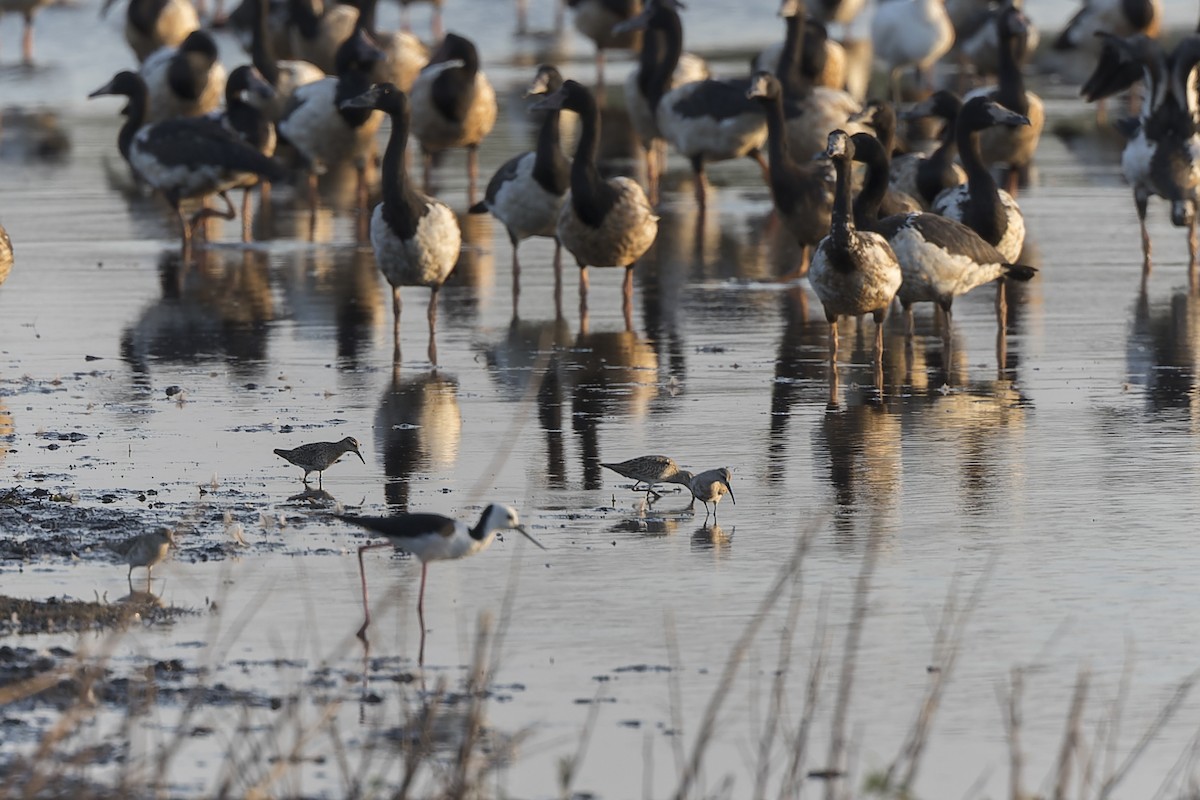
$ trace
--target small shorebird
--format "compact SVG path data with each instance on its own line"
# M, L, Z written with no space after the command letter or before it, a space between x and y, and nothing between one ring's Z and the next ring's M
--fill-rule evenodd
M162 528L157 531L137 536L118 542L109 542L106 546L129 563L128 579L132 590L132 570L137 567L145 567L147 571L147 585L149 585L152 567L165 559L171 546L175 545L174 532L168 528Z
M710 513L715 517L718 504L724 495L728 493L732 502L736 502L730 483L732 477L729 468L719 468L705 471L692 477L689 485L693 496L693 501L689 508L693 507L696 499L700 500L706 505L706 520ZM712 503L712 510L709 509L709 503Z
M680 470L676 462L669 457L660 455L646 455L615 463L600 463L601 466L635 481L632 491L642 491L638 484L644 483L648 501L651 494L657 499L661 495L653 489L656 483L674 483L689 487L692 473Z
M363 555L364 551L390 546L413 555L421 561L422 567L418 603L418 614L422 622L422 662L424 637L423 602L428 561L459 559L482 551L490 545L497 532L515 529L541 549L545 549L520 523L516 510L506 505L491 504L484 511L478 523L472 527L463 522L434 513L411 513L385 517L365 517L345 515L336 515L338 519L363 527L386 538L386 542L363 545L358 550L365 620L357 635L364 640L370 619Z
M365 458L361 455L359 442L354 437L347 437L338 442L321 442L305 444L293 449L274 449L274 453L304 470L303 482L307 485L307 477L313 470L318 472L319 488L321 484L323 471L335 463L347 452L352 452L360 458L365 466Z

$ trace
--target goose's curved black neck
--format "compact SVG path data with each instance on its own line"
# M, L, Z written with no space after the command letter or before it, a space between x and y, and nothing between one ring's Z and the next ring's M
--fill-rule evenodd
M545 113L538 136L533 171L534 180L545 189L557 195L563 195L568 187L570 165L561 148L560 121L560 110L552 109Z
M147 89L144 83L139 80L130 90L126 107L120 112L127 118L118 135L118 146L121 154L128 162L133 139L145 122L147 103Z
M680 18L673 9L658 7L651 18L644 39L639 65L638 85L651 110L656 109L659 101L666 92L683 52L683 33Z
M806 95L810 88L802 73L801 67L804 53L805 21L803 14L796 14L786 19L786 36L783 49L780 55L776 76L782 86L784 97L797 97Z
M1006 32L1002 29L1000 45L998 52L998 88L994 96L997 102L1015 112L1027 115L1029 106L1022 71L1019 62L1025 46L1025 36L1020 33ZM1001 21L1001 25L1007 24Z
M956 126L956 140L963 168L967 175L971 196L975 197L985 194L995 194L997 185L990 171L982 160L980 145L980 131L977 127L962 124L961 120Z
M918 165L917 185L919 193L930 202L942 189L954 184L954 163L958 149L955 137L953 121L948 121L941 135L939 145L924 163Z
M962 164L968 178L968 191L969 201L963 211L963 221L972 228L986 241L994 246L998 244L1004 235L1007 225L1006 215L999 197L997 184L990 171L982 161L980 149L980 131L972 126L959 124L957 139Z
M832 158L836 176L836 188L832 213L830 237L832 243L837 249L845 251L849 249L855 227L851 212L850 158L843 155Z
M382 162L381 172L382 182L383 215L390 228L404 239L411 238L415 233L419 212L424 204L411 184L405 168L405 156L410 128L409 112L406 108L389 112L392 128Z
M318 35L320 18L316 12L311 0L289 0L289 12L292 20L301 36L309 40L313 39Z
M596 163L598 154L600 121L599 114L594 98L587 92L583 91L573 107L581 119L581 133L572 165L570 179L572 205L579 218L590 226L597 227L602 223L605 213L613 203L615 191L600 175Z
M866 172L863 186L853 204L853 212L854 222L857 227L868 229L880 219L880 208L888 187L888 163L882 148L877 145L869 147L856 145L855 159L866 165Z
M251 50L252 63L268 83L278 89L280 73L270 35L268 31L269 13L269 0L255 0L256 13L253 22Z

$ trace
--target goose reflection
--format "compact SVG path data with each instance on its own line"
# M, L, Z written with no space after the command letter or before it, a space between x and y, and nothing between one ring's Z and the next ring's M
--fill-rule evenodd
M265 254L252 251L237 252L200 250L192 266L185 265L178 252L164 251L158 265L162 297L145 308L136 322L123 332L120 352L136 373L147 374L153 361L192 365L199 361L219 359L228 363L239 380L260 375L266 369L270 327L268 323L274 318L274 306Z
M870 401L857 390L847 389L847 407L827 412L816 429L814 440L814 463L826 463L833 490L835 528L844 538L863 530L893 529L898 525L897 510L903 471L900 417L884 404Z
M383 326L385 318L390 322L390 297L383 292L371 249L362 247L348 248L317 248L296 251L279 274L280 287L299 339L324 339L332 322L335 330L335 344L339 367L347 375L357 375L365 353L369 354L374 334Z
M444 291L440 292L440 310L454 327L472 328L476 323L483 300L492 296L495 279L495 261L492 242L495 231L494 219L490 215L462 213L457 216L462 235L462 251L456 266L443 286Z
M393 367L392 381L382 397L375 418L377 450L383 454L385 481L385 501L399 511L409 511L412 479L419 473L449 474L457 461L461 435L462 420L458 399L458 384L456 379L441 371L434 370L403 377L398 364Z
M825 360L827 323L819 311L810 317L809 311L810 303L806 288L794 286L780 295L784 325L775 361L774 377L771 388L766 480L772 484L781 484L786 480L785 466L792 439L789 432L793 409L815 406L823 402L826 396L827 369Z
M1181 410L1200 411L1200 403L1197 399L1197 360L1200 356L1200 297L1185 291L1174 292L1167 300L1151 303L1144 288L1139 294L1135 305L1133 323L1126 349L1126 370L1129 382L1144 388L1149 409L1153 411Z
M573 377L572 400L572 424L581 441L584 489L593 490L602 488L598 434L599 425L604 418L615 415L637 418L645 417L658 391L658 357L651 345L631 331L584 333L577 337L573 348L564 356L566 373Z

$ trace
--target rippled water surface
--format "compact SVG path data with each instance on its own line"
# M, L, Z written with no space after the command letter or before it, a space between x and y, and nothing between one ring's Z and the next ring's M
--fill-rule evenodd
M368 462L344 461L325 474L323 489L350 511L426 510L473 518L487 501L513 503L547 552L511 536L477 557L429 568L426 678L460 682L482 611L504 621L505 635L486 723L499 736L529 731L516 759L496 779L501 794L555 795L560 760L574 754L590 712L592 736L572 788L612 798L671 792L728 655L802 535L809 534L797 621L786 620L787 597L768 616L729 692L702 775L710 790L732 775L732 796L749 796L783 630L796 634L783 714L788 731L799 724L815 633L825 621L828 660L808 766L821 767L856 578L872 541L878 543L848 722L855 779L885 767L900 749L930 680L936 624L949 594L960 603L983 581L916 785L922 797L1001 796L1010 766L999 692L1015 667L1025 668L1021 740L1027 789L1046 790L1080 669L1092 676L1082 727L1090 742L1129 670L1117 764L1200 657L1195 515L1200 505L1200 300L1187 292L1185 235L1152 203L1156 267L1143 293L1135 212L1117 168L1120 144L1092 130L1071 86L1044 85L1050 115L1034 185L1021 195L1037 279L1008 291L1008 339L998 343L991 286L956 303L949 363L931 311L919 308L914 352L906 356L900 318L887 323L884 396L871 390L871 328L842 327L842 398L827 411L824 314L808 287L772 283L797 254L771 217L769 195L752 163L714 166L711 207L698 217L684 163L671 162L658 242L636 270L633 330L621 320L619 271L594 270L587 330L577 315L575 269L567 268L562 317L556 319L549 243L525 242L519 317L512 314L508 237L491 218L460 216L466 245L457 272L441 294L437 370L425 358L424 290L406 291L402 364L393 370L390 297L368 248L355 247L352 175L325 180L315 243L307 240L306 201L283 186L257 215L254 246L237 245L240 222L226 225L190 266L179 263L174 215L134 185L116 150L117 102L82 99L128 61L117 23L86 8L52 8L39 19L39 66L0 68L4 102L56 108L72 149L59 161L30 157L9 114L0 133L0 216L16 244L17 266L0 291L0 487L41 488L186 529L176 558L154 571L164 601L205 612L129 634L116 645L115 664L214 658L215 681L275 697L297 694L341 701L332 722L353 753L399 720L418 643L415 563L378 550L365 558L376 607L366 688L351 678L364 669L356 549L365 538L298 499L300 474L271 449L356 435ZM510 42L498 0L449 0L448 25L478 37L505 97L501 123L481 151L484 175L532 140L517 93L542 45ZM693 469L729 466L737 503L722 502L717 524L670 493L648 510L623 480L597 465L658 451ZM110 557L88 547L75 558L0 563L5 595L118 598L127 589ZM778 37L772 2L730 27L717 0L696 0L688 12L689 38L698 48L744 47ZM1151 797L1196 736L1197 703L1188 699L1121 786L1127 797ZM212 793L228 743L225 735L190 738L175 759L170 793ZM331 738L319 734L296 767L306 795L340 796L346 784ZM450 156L438 173L440 193L460 213L467 207L461 156ZM145 718L131 746L149 751L172 730L179 703ZM1029 2L1030 15L1050 29L1069 15L1068 3ZM106 638L42 635L0 644L99 646ZM0 509L5 535L36 537L17 509ZM570 71L591 78L587 47L568 43ZM231 731L241 710L214 708L202 723ZM249 549L233 549L224 514L242 522ZM0 25L6 64L16 52L14 18ZM622 125L606 119L610 151L621 153ZM1173 22L1190 25L1195 9L1168 2ZM1088 135L1062 139L1050 133L1064 119ZM533 1L535 27L549 25L548 4ZM254 710L250 726L272 724L271 708ZM0 750L31 746L15 734ZM319 702L297 712L317 722Z

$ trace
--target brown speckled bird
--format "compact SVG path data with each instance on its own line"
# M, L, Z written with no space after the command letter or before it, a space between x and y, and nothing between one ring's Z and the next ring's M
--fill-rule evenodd
M274 453L304 470L303 482L307 485L307 477L313 470L318 472L319 487L321 485L323 471L335 463L347 452L352 452L365 462L360 450L360 443L354 437L347 437L338 442L319 442L306 444L290 450L275 448Z

